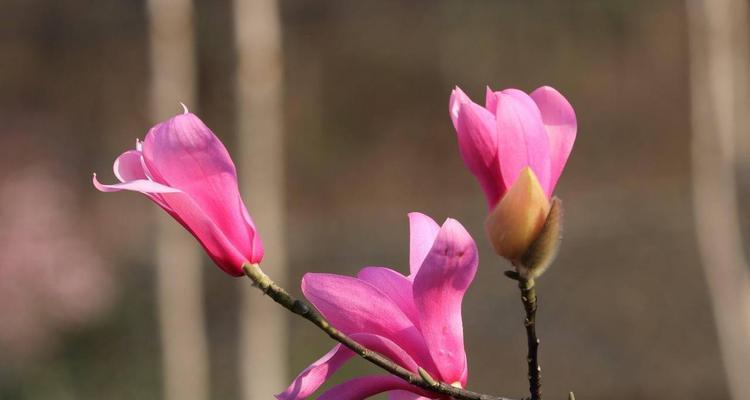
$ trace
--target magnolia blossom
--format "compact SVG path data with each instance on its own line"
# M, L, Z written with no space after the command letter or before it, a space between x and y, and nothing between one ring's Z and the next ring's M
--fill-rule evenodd
M143 142L137 141L135 149L123 152L114 162L114 173L121 183L106 185L100 183L94 173L93 182L96 188L104 192L127 190L140 192L161 207L191 233L199 241L213 261L224 271L235 276L243 275L242 265L246 263L259 263L263 256L263 246L252 220L240 196L235 166L226 148L211 130L196 116L185 109L185 113L171 118L150 129Z
M303 277L302 290L305 296L328 320L333 326L367 347L383 355L403 367L415 373L420 366L436 379L464 388L468 377L466 354L464 348L461 305L464 294L475 276L478 263L477 248L472 238L459 222L450 218L440 227L428 216L418 213L410 213L410 274L406 276L386 267L366 267L359 272L356 278L332 274L308 273ZM414 400L438 397L393 376L376 375L356 378L333 387L320 396L319 400L359 400L387 391L391 400ZM340 344L304 370L284 392L275 396L281 400L300 400L311 396L331 375L355 354Z
M457 134L460 152L465 163L478 180L485 194L490 212L486 222L486 226L491 242L499 254L512 260L522 255L541 230L550 208L550 199L572 149L577 129L576 117L572 106L559 92L548 86L537 88L529 95L517 89L511 89L495 92L487 88L485 107L472 102L460 88L454 89L450 97L449 110Z

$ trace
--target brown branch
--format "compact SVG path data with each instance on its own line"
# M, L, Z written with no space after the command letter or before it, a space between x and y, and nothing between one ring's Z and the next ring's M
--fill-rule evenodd
M524 323L526 329L528 349L527 361L528 365L528 375L531 400L542 400L541 387L541 369L538 359L538 349L540 341L537 337L535 328L536 322L537 300L534 279L519 279L519 287L521 291L521 297L524 307L526 315Z
M536 335L536 331L535 327L536 323L537 299L534 279L530 277L525 277L517 271L505 271L505 276L513 280L517 281L521 292L521 297L526 315L524 322L527 336L528 351L527 356L529 387L531 396L529 400L541 400L542 396L541 389L541 369L538 359L538 348L540 342ZM570 396L574 396L571 391ZM519 270L518 264L516 267Z
M458 400L513 400L513 399L478 393L455 387L443 382L436 381L420 367L419 374L415 374L377 353L360 344L335 328L310 304L303 299L296 299L272 281L261 269L258 264L247 264L242 267L246 274L261 291L286 309L310 321L334 340L344 345L364 359L378 366L391 374L400 378L417 387L437 394L446 395Z

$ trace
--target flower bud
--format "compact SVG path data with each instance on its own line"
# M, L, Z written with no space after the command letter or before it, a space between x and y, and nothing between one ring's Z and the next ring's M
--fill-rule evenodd
M550 203L534 172L529 167L525 167L509 190L490 213L485 221L485 226L489 239L497 254L515 263L527 252L542 230L550 210Z
M544 225L536 238L522 256L516 267L520 275L526 278L535 278L539 276L547 269L554 259L559 248L561 237L563 212L562 201L555 197L551 200L551 206Z
M114 192L125 190L141 192L161 207L197 239L217 266L232 276L243 276L243 264L261 262L264 253L261 239L240 195L235 166L227 150L216 135L196 116L185 109L185 113L173 117L151 128L143 142L137 142L135 149L127 150L117 158L114 164L114 172L121 183L106 185L99 182L94 173L93 184L101 192Z

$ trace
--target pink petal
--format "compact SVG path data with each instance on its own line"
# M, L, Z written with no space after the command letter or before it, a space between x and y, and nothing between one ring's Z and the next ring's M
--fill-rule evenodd
M93 183L96 188L103 192L115 192L125 190L137 191L147 195L159 193L173 193L180 192L180 190L161 184L150 181L144 170L142 159L142 153L137 150L128 150L118 156L113 165L113 170L115 175L121 183L108 185L100 183L97 178L96 173L93 174Z
M514 89L495 93L498 102L496 114L498 138L498 158L505 188L511 187L524 167L530 166L535 173L546 193L549 193L550 173L550 153L549 140L538 109L533 101L524 93Z
M137 180L148 179L144 171L142 161L142 153L135 150L129 150L120 155L115 161L113 167L114 173L120 182L125 182Z
M490 88L487 86L486 97L486 108L495 115L497 113L498 99L498 95L508 95L523 103L538 116L541 118L541 115L537 109L536 103L533 100L529 95L522 91L517 89L511 88L496 92L492 92Z
M557 182L564 168L576 138L577 126L576 116L572 106L557 90L548 86L543 86L531 93L531 97L539 108L549 138L551 155L551 164L549 194L553 192Z
M191 232L205 249L211 259L224 271L234 276L244 276L242 265L249 262L259 262L254 258L258 255L251 252L254 250L241 249L236 246L233 241L228 238L222 228L190 197L185 194L161 194L163 199L171 210L171 214Z
M461 308L462 299L476 273L478 262L478 256L476 244L464 227L456 220L448 219L442 227L431 250L414 280L413 288L417 309L419 313L422 333L443 380L450 384L456 382L465 383L464 369L466 364L466 357L464 347Z
M95 187L102 192L115 192L123 190L136 191L146 194L155 193L179 193L180 190L164 185L146 179L142 179L116 184L103 184L99 182L96 174L93 174L92 180Z
M262 241L260 236L255 230L255 225L241 198L238 198L239 206L238 206L241 210L243 218L247 226L252 227L253 231L249 252L251 253L250 260L252 262L259 262L263 259L264 255L264 249Z
M449 99L449 114L453 123L455 129L459 128L458 127L458 118L460 109L463 103L467 103L471 101L467 95L457 86L452 90L451 95Z
M209 128L193 114L189 113L176 116L151 128L143 143L143 157L148 170L156 181L178 189L187 194L202 212L222 233L224 237L250 261L257 262L262 258L262 247L259 237L243 203L239 192L235 167L225 147Z
M486 87L485 104L485 108L489 111L494 115L496 114L497 107L498 101L497 103L497 98L495 92L488 86Z
M125 190L136 191L142 193L170 213L171 209L166 204L163 199L161 193L178 193L180 190L159 183L153 182L145 168L141 151L140 143L138 140L136 146L138 150L129 150L121 154L114 162L113 169L115 175L121 183L105 185L99 182L95 173L93 175L93 183L96 188L103 192L114 192Z
M460 377L459 382L463 383L462 384L462 387L467 387L468 379L468 359L464 364L463 370Z
M541 119L541 113L533 99L530 96L530 95L518 89L513 88L509 88L497 93L498 94L507 95L514 98L525 106L532 115L536 118Z
M388 391L397 390L402 390L413 391L419 393L424 393L424 391L414 386L399 378L392 376L367 376L353 379L338 385L330 389L321 395L317 400L364 400L371 396Z
M365 267L357 275L358 278L375 286L397 304L407 317L411 320L413 324L418 325L419 321L413 299L412 288L412 283L408 278L391 269L383 267Z
M305 399L311 395L326 381L347 361L355 354L339 344L333 347L333 349L309 366L297 376L290 386L283 392L274 396L280 400L301 400Z
M349 336L359 343L372 350L377 352L403 367L413 372L417 372L418 366L415 360L402 348L392 341L385 337L368 333L355 333Z
M356 354L342 345L337 345L328 353L304 370L284 392L275 396L280 400L302 400L310 396L323 384L347 361ZM359 334L352 334L351 338L370 349L379 353L413 372L417 372L417 365L406 352L391 341L383 337L370 334L363 333Z
M191 197L177 189L145 179L141 179L117 184L105 185L100 183L94 173L92 180L95 187L102 192L114 192L124 190L136 191L144 194L164 209L194 236L200 243L215 263L226 272L234 276L243 276L242 265L250 260L240 252L208 215L201 209Z
M434 365L419 330L404 312L399 304L373 285L360 279L341 275L317 273L306 273L302 280L302 291L307 299L325 316L334 327L347 334L360 333L370 333L390 339L409 354L425 369L432 370Z
M410 271L412 278L417 274L426 256L430 250L440 229L440 227L433 219L426 215L418 212L413 212L408 214L410 226Z
M474 103L457 88L451 99L451 113L454 117L454 126L456 130L460 153L464 162L469 169L477 178L484 192L490 208L496 203L505 191L497 162L497 129L494 115L486 109Z

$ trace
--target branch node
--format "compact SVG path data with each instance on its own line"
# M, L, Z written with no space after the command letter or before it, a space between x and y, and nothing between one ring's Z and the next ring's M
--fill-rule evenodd
M426 382L432 387L438 387L440 384L425 370L421 367L418 367L418 372L419 374L424 380Z

